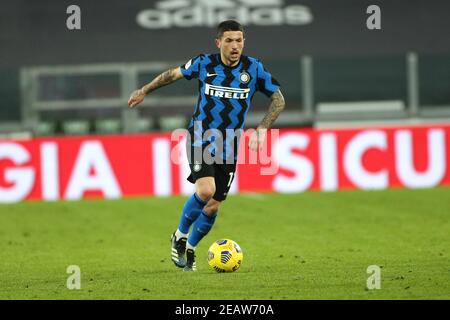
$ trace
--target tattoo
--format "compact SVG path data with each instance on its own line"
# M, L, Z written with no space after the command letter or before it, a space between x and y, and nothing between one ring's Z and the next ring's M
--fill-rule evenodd
M285 101L283 96L280 90L278 90L278 91L272 94L271 99L272 100L268 110L266 114L258 127L266 128L270 128L284 108L285 106Z
M174 69L169 69L156 77L153 81L143 87L144 92L147 94L159 88L167 85L175 81L176 80Z

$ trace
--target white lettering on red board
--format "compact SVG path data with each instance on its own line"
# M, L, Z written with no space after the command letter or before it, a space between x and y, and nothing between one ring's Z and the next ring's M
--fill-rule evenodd
M335 191L343 188L384 189L394 184L410 188L424 188L433 187L443 183L448 184L448 127L430 127L417 132L414 128L403 128L392 131L380 129L365 130L354 132L345 129L343 135L338 131L284 131L272 146L274 158L280 169L274 176L260 176L255 172L247 182L245 171L235 176L230 193L238 192L241 188L246 191L302 192L313 187L323 191ZM195 187L186 180L189 170L185 153L185 140L181 139L178 149L174 152L169 135L150 136L142 140L142 150L152 150L151 169L148 174L140 174L137 168L130 177L127 170L137 163L139 168L145 167L143 158L124 159L123 144L110 142L106 136L97 140L87 137L79 146L71 140L44 141L36 140L25 143L5 140L0 142L0 202L7 203L21 201L28 198L50 200L68 199L73 200L84 198L89 191L101 192L105 198L116 198L129 195L124 190L133 190L133 195L147 195L166 196L177 194L191 194ZM108 155L102 142L107 140L112 152ZM243 165L242 170L254 170L255 167ZM123 170L115 173L111 163L118 163L116 170ZM176 157L178 163L171 163L171 157ZM75 152L64 152L75 146Z
M71 174L65 195L65 199L72 200L80 199L86 191L95 190L101 190L106 198L119 198L122 194L121 189L114 174L107 156L101 143L97 141L86 141L81 144L79 152L76 158L75 164ZM92 169L95 174L90 174Z
M31 191L33 187L35 179L35 170L31 167L21 167L19 168L6 168L2 174L6 182L13 185L10 187L4 187L0 186L0 202L8 203L20 201L26 197ZM0 160L11 160L15 166L20 166L25 164L30 161L30 155L27 149L20 145L12 142L4 142L0 144Z

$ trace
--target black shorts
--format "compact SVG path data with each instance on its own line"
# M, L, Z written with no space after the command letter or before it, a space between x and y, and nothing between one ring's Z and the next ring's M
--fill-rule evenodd
M203 163L201 164L189 164L191 171L191 173L187 179L187 180L194 184L197 179L205 177L214 177L216 190L213 199L217 201L224 201L226 198L230 188L235 176L236 164L215 164L217 163L209 164Z
M236 145L235 153L229 157L228 161L222 159L224 156L217 154L217 158L210 154L209 145L203 143L201 147L194 147L192 143L187 138L186 145L187 157L191 172L187 180L194 184L198 178L209 177L214 177L216 190L212 198L218 201L224 201L226 198L232 183L234 179L236 167L236 161L233 155L238 153ZM189 132L190 136L194 141L194 133L191 129Z

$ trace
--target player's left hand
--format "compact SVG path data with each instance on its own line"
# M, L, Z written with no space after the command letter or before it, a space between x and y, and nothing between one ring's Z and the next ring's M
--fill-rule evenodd
M252 134L250 138L249 147L250 151L262 151L266 136L267 132L267 128L257 128Z

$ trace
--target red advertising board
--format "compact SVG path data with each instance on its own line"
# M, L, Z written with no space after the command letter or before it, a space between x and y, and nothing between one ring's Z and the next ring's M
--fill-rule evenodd
M231 192L301 192L309 190L328 191L347 189L384 189L393 187L424 188L450 184L450 125L412 126L401 127L329 130L307 129L284 129L268 134L266 149L258 153L247 150L245 141L240 143L239 164ZM180 194L190 194L194 188L186 179L189 173L183 142L170 133L152 134L50 138L37 138L29 140L0 140L0 202L16 202L29 199L46 200L71 200L92 197L117 198L131 196L166 196Z

